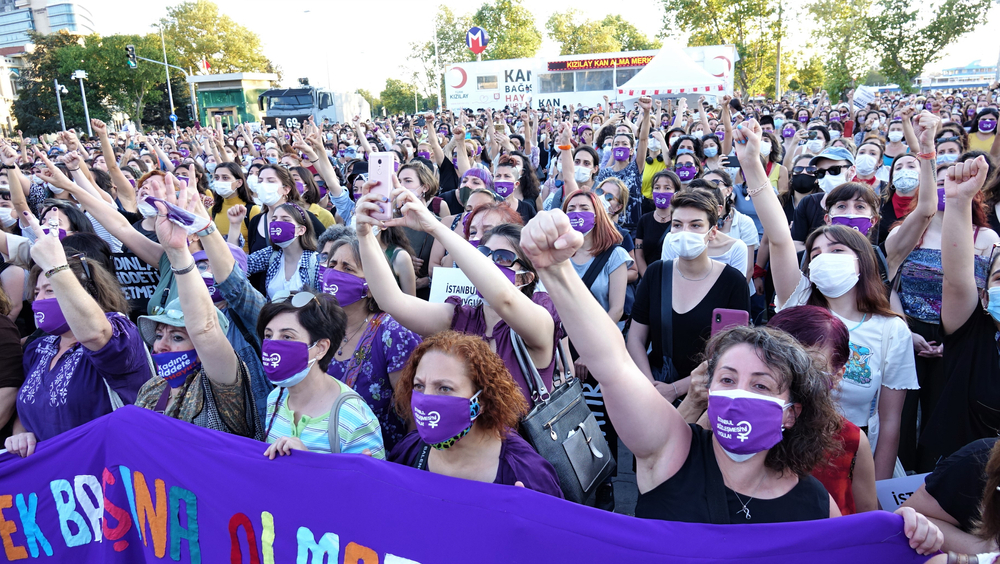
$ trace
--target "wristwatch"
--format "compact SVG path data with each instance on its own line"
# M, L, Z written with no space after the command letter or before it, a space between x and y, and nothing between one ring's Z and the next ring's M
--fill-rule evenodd
M217 230L216 224L212 221L206 228L202 230L195 233L198 237L205 237L209 235Z

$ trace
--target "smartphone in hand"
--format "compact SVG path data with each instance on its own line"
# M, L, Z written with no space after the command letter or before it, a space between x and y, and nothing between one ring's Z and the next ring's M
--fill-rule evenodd
M378 185L371 189L371 193L379 194L385 197L386 201L381 204L384 209L378 212L372 213L373 218L381 221L385 221L392 218L392 203L389 199L392 188L392 176L394 173L394 155L390 152L374 152L369 157L369 182L379 181Z
M717 333L726 329L741 325L749 325L749 314L746 310L742 310L721 308L715 308L712 313L711 334L713 336Z

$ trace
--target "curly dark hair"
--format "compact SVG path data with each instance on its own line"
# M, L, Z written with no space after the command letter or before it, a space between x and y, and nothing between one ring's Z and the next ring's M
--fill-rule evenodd
M733 347L742 344L747 344L754 348L760 360L776 372L780 385L780 391L790 390L790 402L802 407L792 427L785 429L782 440L768 451L765 461L766 467L778 472L790 471L799 476L808 475L831 454L843 448L836 439L842 420L833 399L825 366L811 355L791 336L783 331L765 327L738 326L716 334L709 342L706 349L708 364L709 386L722 355Z
M412 421L410 401L416 370L425 354L431 351L442 352L462 361L465 365L467 374L476 390L482 390L479 399L482 406L481 414L476 420L476 424L486 432L502 437L512 430L516 430L520 420L528 411L528 405L518 385L513 379L504 363L482 338L453 331L442 331L427 338L414 350L398 382L394 395L394 403L397 414L408 422Z

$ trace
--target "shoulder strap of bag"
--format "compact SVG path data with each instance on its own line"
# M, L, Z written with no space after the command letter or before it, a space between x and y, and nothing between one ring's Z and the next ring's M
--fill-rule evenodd
M341 408L345 402L353 398L362 399L359 394L352 390L342 390L332 408L328 420L328 438L330 443L331 453L337 454L341 452L340 448L339 431L339 416Z
M238 315L234 314L230 319L234 323L244 339L254 350L258 357L262 355L261 347L255 336L250 333Z
M661 261L661 281L660 290L661 298L660 321L661 347L663 358L672 359L672 280L673 260L668 261ZM650 291L655 291L655 288L651 288Z
M510 336L519 367L532 395L532 401L536 403L540 401L545 403L549 398L549 393L529 354L522 340L513 329L510 329Z
M706 477L707 483L707 492L709 515L711 524L725 525L730 523L728 504L726 498L725 487L721 472L714 458L710 462L714 468L708 468ZM712 448L710 444L708 448Z
M596 256L588 269L585 273L582 279L585 285L589 289L605 266L616 246L613 246Z
M124 403L119 394L113 389L111 387L107 380L103 379L107 389L112 406L112 410L114 411L124 406Z

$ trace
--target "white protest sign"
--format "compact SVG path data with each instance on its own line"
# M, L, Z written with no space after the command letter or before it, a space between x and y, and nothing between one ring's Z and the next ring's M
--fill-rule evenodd
M874 88L862 85L856 88L853 97L853 104L856 109L866 109L870 103L872 103L875 99L877 92Z
M457 296L462 299L463 304L474 307L482 303L482 298L477 295L475 286L459 268L434 267L433 271L429 302L434 303L444 303L446 299L452 296Z
M903 477L876 481L877 496L883 510L892 512L899 508L924 482L929 473L913 475Z

